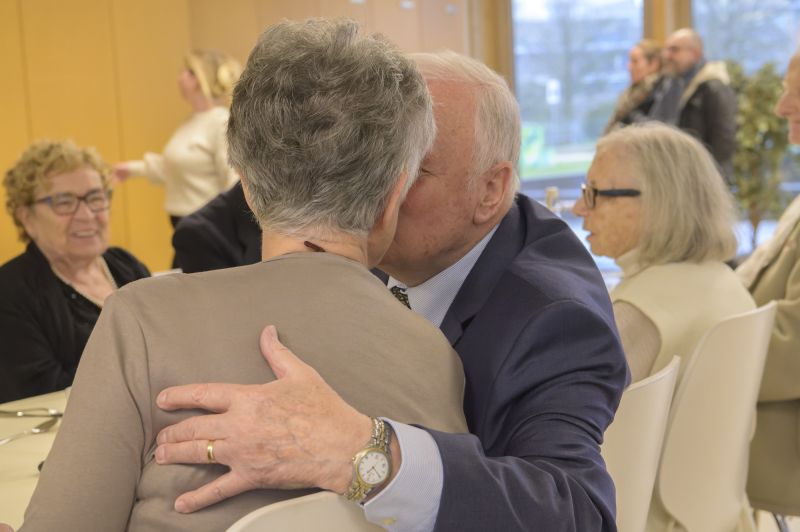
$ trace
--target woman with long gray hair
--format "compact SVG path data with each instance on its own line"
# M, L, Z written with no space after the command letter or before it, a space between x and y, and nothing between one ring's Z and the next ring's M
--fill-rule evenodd
M392 431L378 416L459 432L467 430L462 411L463 375L458 358L440 331L400 303L370 271L392 242L400 205L434 136L432 107L424 82L412 63L381 38L359 36L356 23L317 20L304 23L284 22L263 32L234 91L228 134L232 164L241 175L246 195L263 231L263 263L199 274L163 276L122 290L110 297L83 357L60 432L45 465L22 530L223 530L247 512L269 503L308 492L257 489L186 516L175 501L181 493L233 475L215 461L226 459L226 440L209 433L202 445L209 463L197 465L160 465L155 452L158 432L193 413L166 413L155 406L156 394L165 387L196 382L268 383L276 378L262 358L258 345L277 341L272 324L281 331L281 341L298 353L342 396L331 399L331 408L355 408L364 414L343 431L340 461L325 461L314 448L299 456L287 456L279 438L263 437L269 452L339 478L343 468L354 468L350 459L372 438L375 446L369 455L375 462L355 488L318 484L360 501L372 487L387 482L400 465L391 461ZM287 394L297 393L284 373L275 369ZM265 415L280 415L265 406Z
M726 262L736 253L736 240L733 228L735 218L732 197L710 154L699 141L676 128L657 123L647 123L618 130L601 139L574 212L583 218L593 253L612 257L622 270L622 280L611 292L613 310L634 382L661 371L676 354L681 358L679 382L701 337L713 326L728 317L755 309L753 299ZM653 494L647 522L647 531L683 530L682 526L667 509L657 491ZM746 497L741 502L741 515L746 516L750 510Z
M574 212L584 219L583 226L589 232L588 241L594 254L612 257L622 270L622 280L611 294L617 324L634 382L658 372L677 354L682 356L681 368L685 368L695 345L705 331L722 319L755 308L753 300L724 261L733 257L736 251L733 199L707 150L697 140L675 128L657 123L645 123L618 130L601 139Z

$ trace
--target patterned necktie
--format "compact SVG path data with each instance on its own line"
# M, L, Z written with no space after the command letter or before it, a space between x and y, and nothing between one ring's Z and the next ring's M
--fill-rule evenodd
M407 307L411 309L408 296L405 291L405 289L398 286L394 286L389 289L394 296L396 298Z

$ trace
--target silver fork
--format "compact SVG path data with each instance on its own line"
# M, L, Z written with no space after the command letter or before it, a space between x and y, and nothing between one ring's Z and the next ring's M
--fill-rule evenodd
M31 408L19 410L0 410L0 416L21 417L61 417L64 413L56 409L43 407L39 407L35 408Z
M59 421L59 417L51 417L51 418L39 424L32 428L9 436L3 439L0 439L0 446L25 436L38 434L46 432Z

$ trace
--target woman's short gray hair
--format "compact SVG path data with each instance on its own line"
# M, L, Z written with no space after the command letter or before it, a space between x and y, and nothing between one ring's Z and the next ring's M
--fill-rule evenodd
M335 230L365 236L383 211L389 194L404 170L409 174L404 194L416 178L420 162L432 144L435 133L431 102L425 83L413 62L380 36L362 36L355 21L314 19L303 22L285 21L267 29L261 35L234 90L228 132L230 164L242 174L258 223L281 234L298 235Z
M477 98L475 120L475 148L472 162L476 177L500 162L509 161L513 166L515 191L519 190L519 180L518 169L520 153L521 133L520 113L517 101L503 78L480 61L449 50L433 53L416 53L411 56L416 62L427 81L431 80L466 83L474 86Z
M627 159L640 183L644 223L639 244L640 260L643 266L676 262L700 262L708 260L724 261L733 257L738 247L733 227L736 219L733 198L713 159L707 150L697 139L673 127L655 122L649 122L620 129L602 138L597 145L597 151L612 150L617 157Z

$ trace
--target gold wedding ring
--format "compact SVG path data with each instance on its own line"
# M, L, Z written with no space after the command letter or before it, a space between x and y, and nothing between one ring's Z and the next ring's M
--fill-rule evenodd
M207 457L208 463L216 463L215 457L214 454L214 446L215 440L209 440L207 446Z

